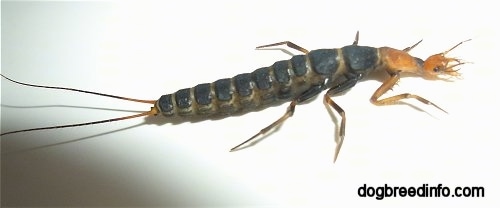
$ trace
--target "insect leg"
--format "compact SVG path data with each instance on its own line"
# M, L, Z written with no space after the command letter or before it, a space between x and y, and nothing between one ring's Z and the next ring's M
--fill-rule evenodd
M403 50L403 51L408 52L414 48L423 41L423 39L417 42L417 43L412 46L408 47L404 49Z
M389 105L394 104L398 102L403 99L412 98L413 98L425 104L434 106L435 107L446 113L448 113L447 112L435 104L426 99L414 94L406 93L394 96L379 100L380 97L384 94L396 84L400 77L399 73L393 73L389 79L388 79L375 91L370 100L373 104L381 106L382 105Z
M324 101L336 111L341 117L341 121L340 128L338 136L335 141L337 143L334 155L334 162L335 162L342 146L345 135L345 131L346 119L345 111L337 104L331 99L331 96L333 96L346 90L353 87L357 82L360 77L356 77L356 78L349 79L329 89L325 95L324 96Z
M358 45L359 37L359 32L358 30L355 36L355 39L352 45Z
M338 156L340 150L342 146L345 134L345 130L346 118L345 111L328 96L328 94L325 94L324 99L325 102L338 112L341 117L341 121L339 134L337 140L336 138L336 143L337 143L334 155L334 162L335 162Z
M273 46L286 45L291 48L295 49L304 53L308 53L309 52L308 50L293 43L289 41L285 41L281 42L272 44L265 45L256 47L256 49L259 49Z
M287 109L287 110L284 115L274 122L261 130L256 134L250 138L234 147L230 149L230 151L234 151L238 149L242 146L248 143L256 138L261 135L265 134L274 128L282 124L285 120L293 115L295 108L296 105L301 103L313 97L318 94L324 89L324 85L317 85L310 88L310 89L303 93L298 97L293 100L292 101Z

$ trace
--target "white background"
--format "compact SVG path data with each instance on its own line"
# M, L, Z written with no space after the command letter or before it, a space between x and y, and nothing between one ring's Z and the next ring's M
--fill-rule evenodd
M230 148L251 136L283 114L287 105L220 120L174 124L163 118L141 118L125 121L84 127L21 133L1 137L2 205L19 206L150 206L273 207L304 206L330 206L410 207L445 206L492 207L499 200L498 167L497 109L498 69L496 17L492 1L448 1L400 3L393 1L254 1L247 2L217 1L202 1L124 2L2 2L2 74L23 82L76 88L142 99L158 99L160 95L253 70L291 57L278 50L254 51L255 46L289 40L307 49L336 48L351 44L356 30L360 31L360 45L404 48L425 39L411 54L423 58L445 50L465 39L473 39L449 54L474 63L461 67L464 79L452 82L432 81L411 77L404 77L390 94L409 92L423 96L447 110L449 114L415 101L407 101L414 106L402 105L378 107L371 104L368 99L381 82L372 79L360 83L345 95L334 98L347 114L346 138L337 163L333 164L335 125L340 117L330 117L321 99L297 107L295 115L279 129L254 146L229 154ZM1 79L1 132L21 129L89 121L129 115L137 111L149 110L150 106L83 94L19 86ZM389 198L379 201L374 198L360 198L356 191L365 183L369 186L414 186L442 184L446 186L485 186L485 198Z

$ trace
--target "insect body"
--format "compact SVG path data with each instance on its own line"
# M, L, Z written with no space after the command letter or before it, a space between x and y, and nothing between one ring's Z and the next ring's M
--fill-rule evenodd
M249 139L231 149L232 151L237 149L277 126L293 115L295 106L316 96L325 90L324 101L342 116L334 160L335 161L341 148L345 133L346 115L342 108L330 98L351 88L359 81L368 74L376 70L384 70L391 76L374 93L370 100L376 105L386 105L393 104L404 98L414 98L421 102L434 106L444 111L433 103L419 96L408 93L380 99L383 94L393 87L400 77L400 73L413 73L431 79L439 79L441 75L455 77L461 75L453 68L464 63L459 60L445 57L448 52L464 42L459 43L448 51L431 56L425 61L407 54L409 51L421 42L402 50L385 47L377 48L358 45L359 32L353 44L337 49L321 49L310 51L288 41L257 47L258 49L271 46L286 45L305 53L293 56L290 60L277 61L271 66L259 68L252 72L240 74L230 78L220 79L211 83L198 84L194 87L179 90L174 93L161 96L158 100L139 100L68 88L43 86L21 83L2 76L10 81L29 86L76 91L127 100L154 104L150 111L130 116L86 123L29 129L3 133L2 135L19 132L80 126L122 120L148 115L156 115L160 114L167 117L198 117L203 119L218 116L224 116L253 110L282 102L291 101L289 106L284 115Z
M250 110L277 102L279 100L292 100L299 103L313 97L326 89L333 87L332 83L340 77L345 77L347 82L338 92L344 91L353 86L362 77L380 65L377 48L352 45L338 49L324 49L314 50L303 55L297 55L288 60L277 61L272 66L260 68L250 73L245 73L237 75L232 78L221 79L211 83L200 84L192 88L182 89L172 94L163 95L156 103L156 108L165 116L205 116L221 114L230 114L244 110Z

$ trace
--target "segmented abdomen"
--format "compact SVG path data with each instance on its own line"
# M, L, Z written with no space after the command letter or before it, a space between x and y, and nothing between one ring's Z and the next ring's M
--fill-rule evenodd
M166 116L199 116L222 115L231 114L242 111L248 111L268 105L276 103L281 100L290 100L300 95L314 85L320 85L324 83L325 79L330 78L336 73L339 68L339 63L343 63L338 56L339 49L318 49L304 55L297 55L288 60L277 61L272 66L264 67L257 69L251 73L245 73L237 75L231 78L221 79L211 83L200 84L194 87L179 90L174 93L161 96L156 105L162 114Z

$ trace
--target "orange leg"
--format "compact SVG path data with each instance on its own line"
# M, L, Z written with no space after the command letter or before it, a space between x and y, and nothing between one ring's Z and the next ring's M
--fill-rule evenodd
M441 110L446 113L448 113L447 112L435 104L424 98L420 97L420 96L408 93L401 94L379 100L379 98L395 85L400 78L400 77L399 73L395 73L387 80L375 91L370 100L373 104L380 106L385 105L389 105L397 103L401 100L404 99L413 98L425 104L434 106L435 107Z

